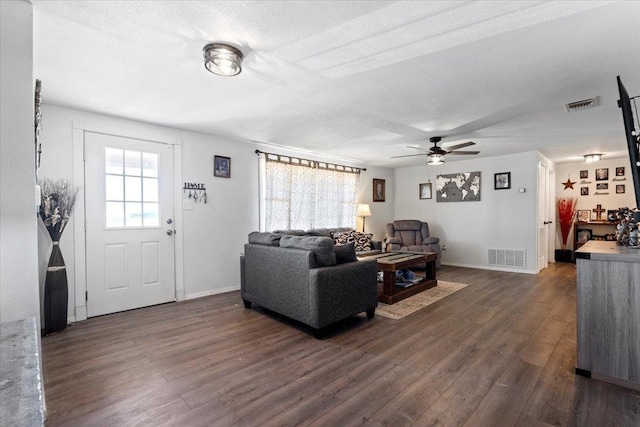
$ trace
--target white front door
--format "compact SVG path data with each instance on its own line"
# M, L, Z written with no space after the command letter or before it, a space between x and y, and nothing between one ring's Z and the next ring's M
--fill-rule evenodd
M157 304L175 300L173 217L173 148L169 145L118 136L85 132L85 190L87 302L87 313L89 317Z

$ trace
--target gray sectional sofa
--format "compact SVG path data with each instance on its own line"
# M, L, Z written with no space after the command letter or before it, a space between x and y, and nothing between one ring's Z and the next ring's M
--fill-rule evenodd
M353 247L349 248L352 253L345 255L343 248L339 247L337 257L334 241L330 238L322 236L297 236L269 233L254 232L249 235L249 241L241 258L241 296L247 309L255 304L305 324L315 329L315 336L322 336L320 330L334 323L365 311L369 318L373 318L377 302L377 264L375 260L356 261Z

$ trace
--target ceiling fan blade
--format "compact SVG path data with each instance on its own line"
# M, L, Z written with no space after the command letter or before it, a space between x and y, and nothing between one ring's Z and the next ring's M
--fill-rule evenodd
M463 143L448 147L443 147L447 150L450 151L450 152L455 150L473 145L475 145L475 143L476 142L470 141Z
M425 156L429 153L424 153L420 154L407 155L395 156L390 157L392 158L397 158L408 157L421 156Z
M417 149L418 150L426 152L424 153L429 153L429 151L422 148L421 147L407 146L407 148Z
M454 151L452 152L447 152L447 154L458 155L476 155L480 153L480 151Z

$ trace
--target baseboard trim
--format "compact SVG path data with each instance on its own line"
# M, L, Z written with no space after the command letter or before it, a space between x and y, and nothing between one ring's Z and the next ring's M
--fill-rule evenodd
M539 273L533 270L524 269L516 268L516 269L500 267L489 266L473 265L458 263L444 262L444 261L440 264L449 266L469 268L485 270L497 271L506 272L517 273L532 274L534 275Z
M231 287L201 292L189 294L185 294L184 296L184 300L188 300L214 295L228 292L240 290L240 289L239 285L235 287Z

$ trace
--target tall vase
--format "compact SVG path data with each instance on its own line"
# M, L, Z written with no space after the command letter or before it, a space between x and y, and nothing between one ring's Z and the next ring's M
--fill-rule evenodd
M68 289L66 268L62 254L59 245L59 241L53 241L53 246L47 269L45 281L44 311L45 321L44 334L46 335L64 330L67 325L68 299Z

